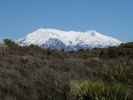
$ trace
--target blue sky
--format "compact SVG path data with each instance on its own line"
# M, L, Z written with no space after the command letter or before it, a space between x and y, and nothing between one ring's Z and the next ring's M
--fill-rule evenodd
M45 27L48 28L54 28L66 30L84 31L91 30L95 30L99 32L105 33L106 35L110 35L119 39L123 41L133 41L133 0L0 0L0 38L8 38L15 39L23 37L28 33L33 31L39 28Z

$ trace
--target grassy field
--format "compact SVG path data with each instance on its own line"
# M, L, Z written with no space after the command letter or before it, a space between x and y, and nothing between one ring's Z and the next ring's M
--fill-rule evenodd
M90 50L81 50L77 52L68 52L52 50L44 49L34 45L22 47L19 46L12 41L6 40L4 46L0 46L0 100L133 100L133 95L132 97L133 91L133 43L122 44L118 47L102 48L104 49L97 48Z

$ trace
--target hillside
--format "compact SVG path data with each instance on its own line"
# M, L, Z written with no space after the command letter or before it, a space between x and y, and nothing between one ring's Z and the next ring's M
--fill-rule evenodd
M83 50L76 52L68 52L52 50L44 49L33 45L21 47L12 43L10 45L9 40L4 46L0 46L0 99L3 100L81 100L79 99L88 100L114 100L112 96L116 96L116 100L133 100L132 93L133 95L133 43L122 44L118 47L102 48L98 48ZM102 86L105 88L111 87L115 87L113 92L112 92L112 88L108 88L111 90L100 92ZM87 91L90 89L89 84L93 84L94 85L90 92ZM74 86L80 87L84 86L80 92L75 92L80 90ZM116 93L117 95L105 94L109 91L109 93ZM95 96L98 98L102 97L104 99L96 99ZM98 95L92 94L94 93L98 93ZM96 86L101 88L95 88Z

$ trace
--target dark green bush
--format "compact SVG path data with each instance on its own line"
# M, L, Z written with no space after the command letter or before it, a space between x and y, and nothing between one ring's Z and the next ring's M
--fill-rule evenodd
M17 44L13 41L9 39L5 39L3 40L5 45L8 47L17 47L19 45Z

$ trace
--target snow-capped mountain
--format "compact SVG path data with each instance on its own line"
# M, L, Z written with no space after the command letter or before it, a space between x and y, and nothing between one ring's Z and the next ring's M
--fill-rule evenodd
M24 39L21 39L20 44L23 45L29 45L31 44L38 45L45 48L55 49L62 50L60 49L69 50L76 50L89 48L93 48L98 47L100 48L112 46L117 46L121 44L121 41L112 37L104 35L98 32L94 31L81 32L69 31L65 31L54 29L46 29L41 28L43 29L39 29L33 32L28 34Z

